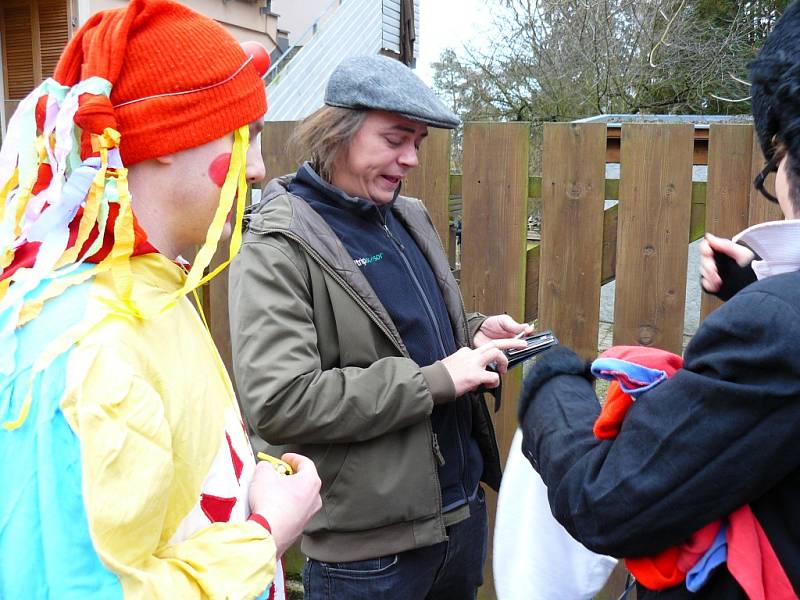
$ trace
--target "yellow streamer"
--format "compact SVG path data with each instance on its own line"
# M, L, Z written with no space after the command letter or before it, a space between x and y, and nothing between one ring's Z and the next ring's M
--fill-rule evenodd
M0 223L4 219L7 199L9 192L18 185L19 177L19 171L16 166L11 176L6 182L0 192Z
M34 174L30 181L24 182L19 191L16 201L16 207L14 237L17 238L21 234L23 217L33 196L32 191L38 177L39 168L44 162L47 157L44 138L41 134L36 139L34 143L37 151L37 162Z
M32 368L28 391L24 399L19 415L15 420L4 422L3 427L7 430L13 430L19 428L27 418L32 403L33 385L37 376L59 356L75 345L76 341L85 337L109 315L103 314L100 318L94 321L83 321L70 329L47 346L37 359Z
M151 306L139 307L146 318L162 314L174 306L180 298L211 280L224 270L239 251L242 239L241 228L244 212L247 189L246 172L246 157L249 144L249 126L243 126L234 133L234 142L231 155L231 163L220 193L220 202L211 223L204 243L198 252L184 284L180 289L169 295L168 299L159 306ZM234 202L238 197L238 202L227 259L204 277L203 273L210 263L215 253L224 228Z
M119 194L119 210L114 227L114 244L109 255L114 284L123 306L133 314L139 314L139 310L131 302L133 284L133 278L129 260L133 252L135 239L133 225L133 217L130 194L128 189L127 174L127 169L119 169L117 173L117 183Z
M96 223L100 205L103 199L105 179L105 174L102 169L96 174L85 203L84 210L79 224L77 237L73 245L66 250L55 265L56 269L72 263L76 261L78 254L83 247L89 236L92 229ZM104 232L98 232L101 237Z
M210 330L203 308L202 303L196 288L193 288L192 292L198 312L204 325L207 331L211 331Z
M84 270L67 277L61 277L53 281L36 299L24 304L21 310L17 323L17 327L21 327L34 318L40 313L46 301L60 295L67 289L72 286L82 283L97 275L100 265L93 268L87 268Z
M69 247L56 264L56 268L73 263L78 258L78 254L83 247L89 236L92 229L97 222L100 206L104 198L108 167L108 150L117 146L121 137L118 131L107 127L102 134L92 134L91 138L92 148L100 152L101 166L94 178L85 203L84 210L79 226L76 240L73 246ZM99 230L99 236L103 236L104 232Z
M246 155L249 144L249 126L244 126L235 132L234 143L229 170L222 188L220 203L211 224L204 244L200 249L184 286L175 296L180 297L190 290L206 283L212 279L226 267L239 251L242 237L241 228L247 191L246 172ZM213 257L223 229L234 202L238 197L238 204L230 242L228 258L205 277L200 278L200 274L204 271Z

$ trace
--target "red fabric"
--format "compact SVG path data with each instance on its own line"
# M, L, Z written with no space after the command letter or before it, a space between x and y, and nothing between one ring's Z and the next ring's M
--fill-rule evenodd
M662 370L670 377L683 366L682 357L660 349L637 346L614 346L601 353L600 358L613 358L627 361L645 367ZM600 414L594 425L593 432L598 439L612 439L618 435L622 422L633 403L631 396L623 392L618 381L613 379L610 384L606 395L606 399Z
M727 568L751 600L793 600L797 597L766 535L749 507L745 505L728 516L727 545ZM677 585L685 580L685 575L707 551L719 530L722 521L717 520L700 529L683 545L668 548L655 556L624 559L626 566L640 584L649 589L660 590ZM622 359L645 367L666 371L668 378L684 365L682 358L672 353L657 349L634 346L615 346L602 353L600 357ZM627 412L634 400L622 390L618 381L614 379L609 386L604 406L594 425L594 435L600 439L613 439L618 433Z
M670 547L655 556L630 558L624 559L625 565L639 583L649 589L660 590L677 585L684 581L686 572L678 567L680 547ZM619 381L611 380L606 396L606 400L593 428L594 435L599 439L613 439L618 435L623 421L634 401L630 395L622 391ZM674 374L683 364L682 357L660 349L637 346L613 346L599 355L604 358L613 358L623 360L653 369L658 369L666 372L668 377Z
M46 112L47 96L41 96L37 101L34 114L37 127L37 133L41 134L44 128L44 124L46 116Z
M263 527L271 534L271 528L266 518L259 514L254 512L250 515L249 519L257 523Z
M39 166L37 174L37 178L32 188L32 195L36 195L49 186L52 180L52 170L49 164L44 163Z
M728 552L727 563L730 572L751 600L795 600L797 596L766 535L749 506L746 505L736 510L728 517L730 525L727 535Z
M617 380L612 380L609 385L606 395L606 399L600 414L594 424L593 431L594 435L599 439L612 439L616 437L620 430L622 422L633 402L632 396L622 391L620 384Z
M664 370L669 378L684 365L682 357L670 352L661 349L639 346L613 346L600 354L600 358L613 358L627 361L647 368Z
M235 497L220 497L209 494L201 494L200 505L201 509L211 522L228 522L234 506L237 500Z
M687 573L694 567L710 547L717 535L722 524L721 520L717 520L705 526L693 534L689 541L680 546L680 553L677 564L678 568Z
M240 481L240 477L243 469L243 462L234 449L231 440L230 436L226 431L226 438L228 445L235 474L238 482Z
M255 512L250 515L249 520L256 522L266 529L270 534L272 533L271 528L266 518ZM274 578L269 587L269 594L267 600L275 600L276 594L276 582ZM281 581L285 582L285 573L283 569L283 561L279 558L276 565L276 570L280 568L282 576ZM282 590L281 598L285 598L285 590Z
M663 589L677 585L684 581L686 573L678 567L678 559L680 552L680 548L676 546L669 548L654 556L623 559L628 570L635 576L637 581L648 589L657 590Z
M15 251L14 259L8 267L0 273L0 281L7 278L20 268L33 268L41 242L29 242L24 244ZM98 251L86 260L90 263L98 263L108 256L114 244L113 229L119 210L119 204L110 204L108 217L102 245ZM134 246L132 256L159 252L147 240L146 234L134 217ZM79 223L84 209L80 207L70 226L70 233L68 247L72 247L77 239ZM95 225L81 249L81 254L89 248L99 235Z

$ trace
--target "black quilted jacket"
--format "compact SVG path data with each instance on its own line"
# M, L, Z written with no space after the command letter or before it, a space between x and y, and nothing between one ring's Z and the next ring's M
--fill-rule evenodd
M584 361L563 346L544 353L529 375L519 402L524 438L523 451L548 485L550 505L557 519L578 540L592 550L617 556L651 555L685 540L692 532L748 503L766 532L796 592L800 594L800 272L771 277L748 286L705 320L686 349L684 369L646 394L640 396L627 415L617 439L599 442L591 432L600 409ZM640 589L638 598L736 599L746 597L723 565L700 592L692 595L682 585L659 593Z

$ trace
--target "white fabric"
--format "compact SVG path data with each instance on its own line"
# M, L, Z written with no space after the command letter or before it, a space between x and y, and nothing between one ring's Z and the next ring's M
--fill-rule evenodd
M800 220L784 220L767 222L755 225L743 231L733 238L733 241L743 243L755 252L762 260L755 260L750 264L759 280L774 275L800 270Z
M603 587L617 562L614 558L593 553L572 538L552 515L547 498L547 490L540 476L532 467L521 451L522 431L517 429L510 450L499 494L494 534L493 565L495 589L499 600L552 600L556 599L591 600Z

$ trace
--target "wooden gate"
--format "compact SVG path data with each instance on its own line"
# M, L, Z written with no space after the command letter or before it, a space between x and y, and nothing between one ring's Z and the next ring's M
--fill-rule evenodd
M781 218L780 212L752 190L752 179L765 163L750 124L711 124L708 140L707 181L693 181L694 143L692 124L623 124L619 146L620 179L606 180L607 132L603 123L558 123L544 126L542 177L529 176L529 123L466 123L463 141L463 175L451 175L448 131L432 130L420 153L420 166L408 179L403 193L423 199L446 247L451 242L449 218L454 199L461 207L461 286L466 308L489 314L506 312L519 320L537 321L537 329L552 329L561 341L589 360L597 355L601 284L616 278L614 344L636 344L660 347L678 353L682 351L688 244L707 230L727 238L754 223ZM295 124L266 122L262 142L269 178L293 171L295 167L285 154L285 143ZM494 418L502 453L506 455L516 428L516 401L521 387L521 369L507 374L503 383L503 405ZM230 365L225 279L212 284L210 298L213 334ZM541 243L529 243L525 234L531 198L543 201ZM492 598L490 553L483 596ZM702 300L702 317L718 306L713 297ZM492 521L496 498L489 493ZM609 587L602 596L610 598L618 591ZM609 199L619 202L607 208Z

